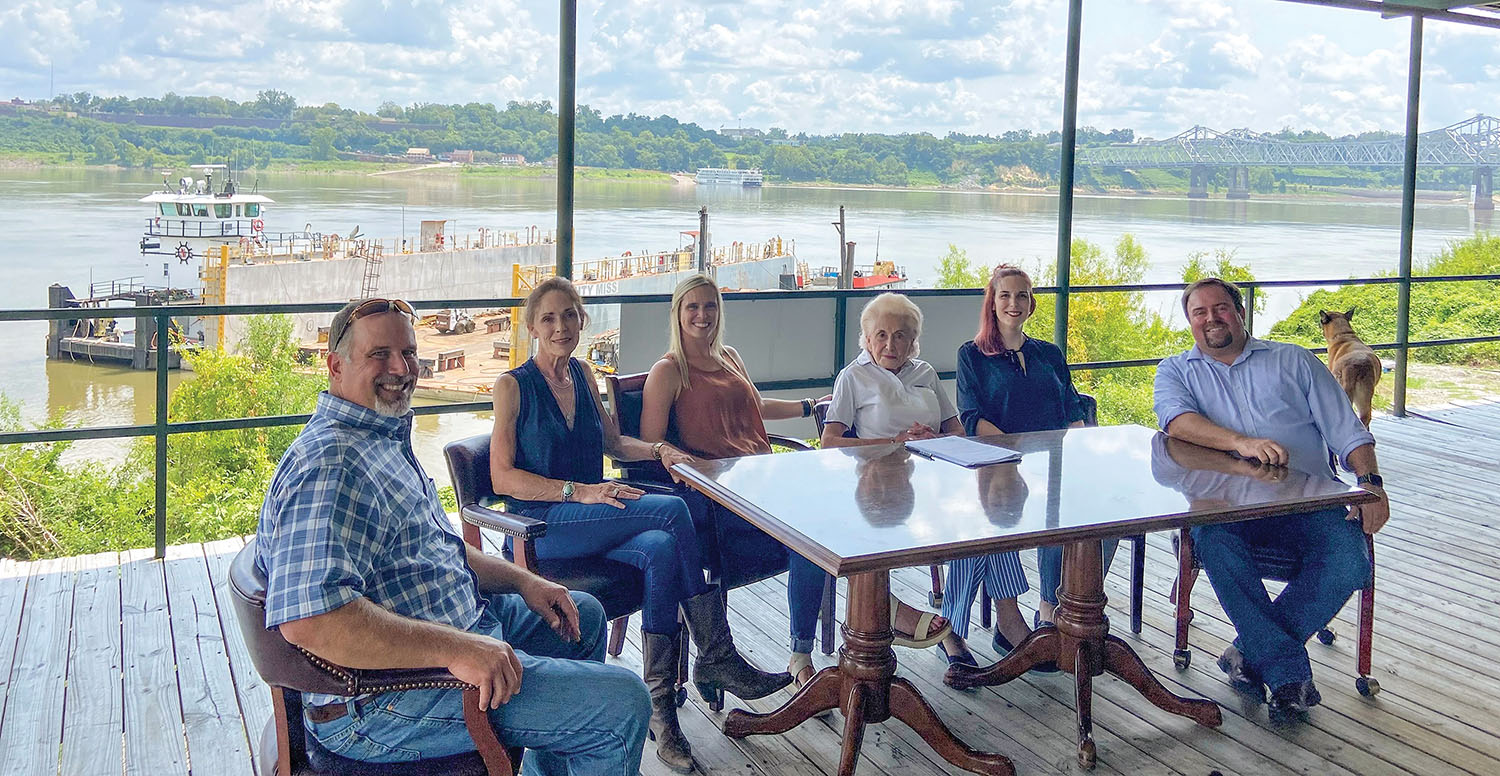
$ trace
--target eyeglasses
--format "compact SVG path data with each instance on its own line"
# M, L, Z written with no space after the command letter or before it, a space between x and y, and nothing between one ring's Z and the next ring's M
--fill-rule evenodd
M411 305L403 300L395 299L372 298L355 307L339 327L334 331L330 331L329 350L336 350L341 340L355 321L367 316L392 312L398 312L404 314L414 321L417 317Z

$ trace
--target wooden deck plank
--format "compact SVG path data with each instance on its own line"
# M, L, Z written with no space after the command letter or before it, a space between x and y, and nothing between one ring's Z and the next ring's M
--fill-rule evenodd
M1500 733L1489 722L1500 710L1500 572L1500 510L1493 486L1500 480L1500 403L1441 410L1443 421L1379 418L1374 428L1393 503L1394 521L1378 538L1375 669L1385 691L1375 699L1359 698L1352 686L1357 611L1353 600L1333 621L1340 640L1308 647L1324 701L1305 724L1283 729L1268 725L1263 706L1243 706L1212 663L1233 633L1204 578L1195 589L1194 665L1179 674L1171 662L1173 608L1165 598L1176 574L1167 534L1149 540L1143 635L1121 634L1175 692L1212 698L1225 707L1225 726L1212 731L1160 712L1116 680L1099 680L1095 700L1101 776L1194 776L1217 770L1226 775L1500 773ZM122 740L125 772L157 776L194 773L248 772L269 707L268 695L248 659L222 585L239 540L174 548L167 564L150 561L148 550L123 553L117 573L94 557L27 563L0 562L0 772L118 772ZM962 694L940 685L943 661L934 652L897 649L901 674L916 683L945 720L972 745L1004 750L1026 776L1078 772L1072 760L1072 685L1057 676L1028 676L1003 687ZM680 716L705 776L810 776L834 770L843 721L837 713L782 735L730 740L718 733L722 720L692 693ZM786 659L785 581L779 577L730 594L730 616L741 651L765 668L779 668ZM859 768L863 776L958 774L898 722L871 726ZM1112 621L1124 629L1129 564L1120 561L1106 579ZM895 573L892 588L909 601L921 601L928 584L925 568ZM638 630L633 627L619 663L640 670ZM755 702L730 704L765 711L790 697L785 691ZM666 776L648 742L643 774ZM114 684L119 705L86 703ZM988 632L972 633L976 653L989 659ZM18 761L9 744L24 737L15 727L33 732ZM115 587L114 642L110 641L110 587ZM1022 598L1023 607L1035 606L1034 590ZM1026 567L1035 574L1033 556L1023 552ZM114 755L107 741L114 725Z
M67 659L67 680L62 737L61 774L102 774L123 772L123 702L121 646L120 642L121 592L118 552L108 552L80 558L72 615L72 632Z
M1352 604L1343 610L1350 619L1341 621L1343 636L1332 646L1309 644L1309 651L1327 707L1340 708L1364 719L1365 724L1380 735L1394 731L1414 734L1386 707L1390 703L1406 704L1406 715L1416 717L1421 728L1420 738L1430 732L1444 734L1443 739L1423 740L1422 745L1435 751L1455 745L1478 752L1495 751L1500 739L1425 710L1432 704L1450 699L1454 688L1450 682L1428 686L1427 681L1434 671L1443 669L1442 661L1406 662L1406 650L1387 650L1377 624L1373 666L1385 689L1374 704L1352 693L1354 630ZM1194 586L1195 617L1190 642L1195 651L1195 665L1210 676L1219 676L1212 662L1234 633L1208 588ZM1163 587L1155 587L1165 576L1148 578L1145 600L1148 627L1155 627L1159 635L1146 640L1161 643L1170 648L1174 614ZM1109 594L1123 602L1129 598L1124 579L1112 579ZM1500 773L1500 762L1482 754L1484 762L1493 763ZM1382 610L1377 596L1377 614Z
M27 595L27 583L29 577L38 564L32 563L21 563L0 557L0 731L4 728L5 712L11 701L10 687L21 622ZM27 702L18 697L17 703Z
M40 561L28 580L26 606L23 610L8 694L18 700L7 704L3 727L0 731L0 774L45 774L58 772L59 741L63 725L63 703L74 581L77 563L75 557Z
M175 546L168 549L165 571L171 629L177 661L177 675L189 761L208 765L217 774L251 775L251 752L229 664L218 607L201 544Z
M163 563L153 559L151 549L125 551L121 556L122 594L122 639L124 698L124 737L126 773L144 776L173 776L189 773L181 703L177 685L176 664L167 603Z
M245 543L243 539L237 537L204 544L213 591L218 605L228 655L230 671L251 749L252 763L259 765L261 734L271 716L269 689L256 670L246 647L227 588L230 564Z

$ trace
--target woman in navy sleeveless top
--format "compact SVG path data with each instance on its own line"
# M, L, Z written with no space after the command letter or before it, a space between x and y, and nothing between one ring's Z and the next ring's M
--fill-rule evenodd
M581 298L568 279L552 277L537 285L526 301L522 320L538 346L536 357L497 378L493 393L495 423L491 442L491 475L495 493L504 497L508 510L546 521L547 533L535 543L539 559L553 559L601 556L640 568L645 578L642 617L644 672L653 707L650 729L660 759L675 771L690 772L694 764L676 717L676 683L679 659L679 605L699 651L692 678L703 696L721 701L725 690L743 699L761 698L791 682L789 674L769 674L752 667L734 648L721 594L705 583L701 550L686 503L676 496L651 495L628 485L603 480L603 455L622 460L660 459L667 467L694 459L666 443L653 445L620 434L613 417L604 412L590 369L573 357L585 319Z

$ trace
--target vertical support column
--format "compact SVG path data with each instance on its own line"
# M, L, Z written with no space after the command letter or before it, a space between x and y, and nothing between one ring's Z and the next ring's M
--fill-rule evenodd
M1232 200L1246 200L1250 198L1250 176L1248 167L1230 167L1229 183L1226 198Z
M1403 171L1399 276L1396 329L1396 361L1393 412L1397 417L1405 417L1409 352L1408 347L1414 223L1415 190L1418 147L1418 119L1419 115L1423 34L1423 16L1413 14L1411 21Z
M155 314L155 392L155 506L155 558L164 560L166 545L167 493L168 369L170 354L170 323L167 308L161 307Z
M834 223L839 235L839 252L840 262L838 282L837 288L848 289L853 287L852 281L853 277L853 264L846 235L845 207L840 205L838 221Z
M1243 293L1245 308L1245 327L1247 335L1254 337L1254 316L1256 288L1253 286L1244 286Z
M1493 167L1477 167L1474 172L1473 181L1474 193L1473 210L1478 211L1491 211L1495 209L1493 198Z
M1190 186L1188 195L1189 199L1206 199L1208 195L1208 181L1210 174L1209 169L1202 165L1194 165L1189 170L1189 180Z
M697 258L697 273L708 273L710 265L709 224L708 207L705 205L700 207L699 218L698 253Z
M571 279L574 254L574 233L573 226L574 204L576 93L576 50L577 0L560 0L559 59L558 150L557 171L557 222L556 275Z
M1070 281L1070 268L1077 131L1077 114L1082 0L1069 0L1068 28L1061 145L1056 273L1057 294L1055 307L1053 339L1066 363Z

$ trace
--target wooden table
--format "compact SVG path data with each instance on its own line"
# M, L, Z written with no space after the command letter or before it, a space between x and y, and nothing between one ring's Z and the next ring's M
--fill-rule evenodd
M1283 470L1262 480L1234 472L1253 468L1220 452L1173 441L1169 456L1165 438L1140 426L1116 426L979 438L1025 453L1020 462L971 469L915 456L892 444L695 462L676 467L692 487L739 515L835 576L848 577L848 608L838 666L824 669L781 708L767 715L732 710L723 729L731 737L784 732L823 711L840 707L845 719L839 774L853 774L866 724L896 718L913 728L936 752L956 766L976 773L1011 776L1014 766L1004 754L975 750L956 738L910 681L897 677L889 617L889 570L989 553L1063 544L1064 567L1055 624L1038 629L1004 659L986 668L950 667L949 677L958 687L999 684L1017 677L1039 661L1051 660L1075 677L1079 762L1091 768L1095 759L1091 712L1092 678L1108 671L1135 687L1154 705L1208 726L1221 724L1220 709L1209 700L1180 698L1165 688L1124 641L1109 634L1099 540L1201 524L1237 521L1375 500L1374 495L1333 480ZM1183 476L1162 471L1188 471L1227 479L1211 499L1182 485Z

